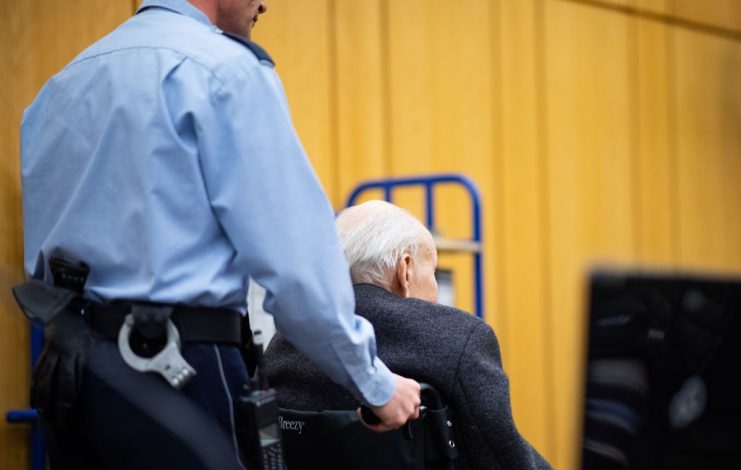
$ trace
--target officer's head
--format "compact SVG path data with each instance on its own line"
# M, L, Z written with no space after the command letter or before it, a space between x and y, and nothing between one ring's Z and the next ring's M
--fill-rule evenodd
M350 267L350 272L353 283L368 283L376 285L401 297L411 297L436 302L438 293L438 288L434 273L437 266L437 255L435 245L430 233L418 220L402 209L387 202L374 200L343 210L337 217L336 224L344 253Z
M265 0L190 0L188 1L206 14L214 24L224 31L250 38L252 30L258 20L258 16L266 11L267 8Z

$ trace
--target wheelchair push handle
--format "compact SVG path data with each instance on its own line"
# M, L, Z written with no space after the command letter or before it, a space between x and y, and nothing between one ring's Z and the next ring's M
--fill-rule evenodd
M423 411L427 408L436 410L444 407L443 403L438 391L432 386L426 383L420 383L420 389L421 407L420 411ZM381 422L380 418L368 407L364 405L361 405L361 414L364 422L370 425L380 424Z
M425 383L420 383L420 391L421 405L428 409L437 410L442 409L444 406L442 399L438 391L434 387L429 384Z
M370 425L376 425L381 423L380 418L368 407L364 405L361 405L361 415L364 422Z

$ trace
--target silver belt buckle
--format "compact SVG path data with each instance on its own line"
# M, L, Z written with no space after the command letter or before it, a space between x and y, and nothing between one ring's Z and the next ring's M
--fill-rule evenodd
M118 335L118 348L124 362L134 369L141 372L156 372L163 376L172 387L180 389L196 375L196 371L182 356L180 352L180 339L178 330L169 318L166 323L167 337L167 342L164 348L152 358L139 357L130 347L129 338L135 322L132 314L127 314Z

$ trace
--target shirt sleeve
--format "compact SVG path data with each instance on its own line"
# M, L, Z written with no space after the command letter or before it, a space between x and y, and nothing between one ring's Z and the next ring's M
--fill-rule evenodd
M390 371L377 357L374 333L371 325L364 319L354 314L354 299L347 265L341 250L334 223L334 214L294 130L282 87L272 67L257 64L233 83L214 82L209 104L196 119L197 137L204 181L214 212L236 252L234 264L267 290L264 309L274 316L277 329L302 352L311 359L330 377L367 404L378 406L389 401L395 389L395 382Z
M482 322L473 330L464 349L456 378L456 392L459 396L461 412L466 416L466 424L462 430L462 436L471 452L471 457L475 468L539 469L551 469L550 465L520 434L515 425L511 410L508 378L503 370L498 342L492 329L486 324Z

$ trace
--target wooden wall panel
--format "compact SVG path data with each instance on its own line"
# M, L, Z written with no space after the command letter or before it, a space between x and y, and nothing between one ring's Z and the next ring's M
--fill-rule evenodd
M395 2L389 13L388 25L389 123L390 135L391 175L405 175L454 170L468 174L476 181L486 200L483 231L486 237L495 237L494 224L497 217L495 187L492 183L497 156L492 153L492 104L489 20L491 3L478 0L458 2L453 16L444 2L415 1ZM439 230L447 237L462 236L470 233L469 205L464 192L444 191L440 197ZM461 308L472 310L470 266L464 257L441 256L441 266L452 267L456 278L456 298ZM486 298L497 299L498 285L493 270L485 272ZM400 197L396 202L406 207L421 207L418 194ZM497 321L495 300L485 303L493 323Z
M0 129L0 148L3 164L0 168L0 209L2 216L0 227L0 340L0 411L4 414L9 409L27 408L28 404L29 366L28 326L12 300L10 286L23 279L22 256L22 232L19 168L19 130L22 112L31 102L43 83L88 45L114 28L133 13L132 0L85 0L73 3L59 0L29 0L21 2L0 1L0 40L3 65L0 77L0 101L4 110ZM0 422L0 468L7 469L25 468L28 464L27 428L22 425L8 425L3 418Z
M432 171L435 140L433 95L434 79L431 68L436 54L433 45L437 33L433 28L433 20L429 2L424 0L412 0L403 2L389 2L390 9L386 17L387 66L388 100L389 145L388 150L391 176L428 173ZM403 191L396 194L393 202L411 211L418 217L424 217L422 202L423 195L418 191Z
M353 2L341 1L335 3L334 28L336 35L334 46L336 57L337 131L339 186L340 199L336 207L344 204L351 190L358 184L369 179L375 179L388 175L390 163L387 114L389 109L386 67L388 48L385 26L387 7L384 2L376 0L358 0Z
M0 2L0 59L3 63L0 72L0 105L3 110L0 126L0 153L3 163L0 169L0 212L2 219L0 226L0 359L0 411L2 418L0 425L0 468L24 468L28 463L27 427L8 425L4 419L5 411L28 407L29 364L28 343L28 327L15 306L9 287L22 279L22 233L17 131L19 104L14 101L18 83L12 65L17 59L16 46L12 38L17 34L21 18L9 2Z
M335 104L335 61L332 44L334 35L333 8L334 2L327 0L272 0L268 3L268 11L257 24L253 32L253 39L264 47L275 60L277 70L283 82L296 128L305 149L330 199L334 204L338 204L336 137L337 120Z
M650 12L660 14L667 14L671 12L671 4L672 0L635 0L635 5L638 10Z
M634 78L637 91L637 102L631 122L638 127L634 160L636 164L636 191L638 235L637 254L642 261L661 266L668 266L677 261L677 200L675 175L676 163L673 148L674 134L670 119L669 85L673 82L671 64L668 60L670 45L669 29L664 23L637 18L633 24L635 39L635 63Z
M741 133L738 126L741 121L741 93L738 85L741 74L741 42L690 31L678 30L675 37L676 94L674 98L676 111L678 167L677 180L679 199L679 253L682 264L696 267L739 271L741 267L741 226L739 222L741 211Z
M741 32L741 3L737 0L674 0L674 13L677 18L738 32Z
M388 61L389 87L389 114L391 173L396 174L431 171L434 148L433 107L431 101L434 76L430 73L435 52L432 46L436 33L432 28L431 11L426 0L411 0L403 2L394 2L393 13L389 12L387 29L389 37Z
M444 1L430 5L433 35L431 44L432 76L431 114L434 132L432 172L462 172L472 178L480 190L483 201L483 235L492 247L497 246L498 224L501 216L500 203L501 174L499 170L500 154L494 146L500 132L496 117L499 104L495 94L498 77L490 27L498 2L483 2L479 0L456 1L456 15L448 14L450 7ZM455 238L471 237L470 200L462 189L450 188L441 191L438 197L438 210L436 228L443 236ZM495 258L495 249L484 252L484 265L492 268L484 271L484 300L489 322L499 331L504 328L499 294L501 283ZM472 291L473 286L471 257L463 255L450 257L445 261L456 269L456 297L458 307L470 312L474 310Z
M543 455L552 460L555 455L554 411L553 402L546 399L543 392L551 387L549 332L548 326L551 321L546 295L546 249L543 235L546 228L544 215L545 189L543 182L545 163L542 148L539 75L542 71L537 60L540 54L538 14L542 14L540 2L530 1L501 2L499 21L492 26L500 33L501 80L499 94L501 101L501 173L496 182L502 187L501 247L490 262L502 268L501 315L505 317L507 350L507 370L511 380L513 411L519 428Z
M545 16L546 154L548 160L547 173L549 244L550 261L549 266L553 354L549 365L555 372L552 397L555 406L556 436L556 457L553 462L557 468L576 468L581 435L583 384L583 361L585 345L585 284L587 269L596 259L629 260L634 255L635 236L633 214L633 188L631 163L630 90L629 76L628 19L623 15L578 3L546 2Z
M586 0L591 1L597 4L600 4L612 6L625 7L633 6L633 3L637 0Z
M713 34L739 39L741 31L741 3L737 0L594 0L547 0L587 4L627 14L650 18L665 23L671 23L683 27L707 31Z

